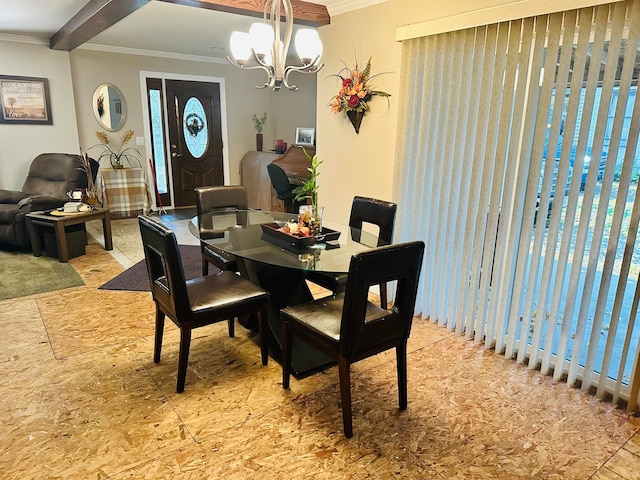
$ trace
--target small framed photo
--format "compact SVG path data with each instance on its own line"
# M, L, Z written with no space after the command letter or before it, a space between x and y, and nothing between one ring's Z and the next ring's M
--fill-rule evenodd
M48 78L23 77L0 75L0 123L9 124L52 124L51 110L48 83Z
M310 146L314 146L315 142L315 128L296 128L296 145Z

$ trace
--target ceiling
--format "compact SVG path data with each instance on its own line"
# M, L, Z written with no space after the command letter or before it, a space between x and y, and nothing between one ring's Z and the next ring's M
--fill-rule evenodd
M247 30L257 18L202 8L198 8L159 1L151 1L102 32L93 37L79 48L87 48L111 51L119 51L130 49L187 56L225 58L228 54L228 39L233 30ZM0 0L0 38L6 35L17 35L30 37L48 43L51 36L57 32L83 7L91 0ZM332 9L341 13L385 0L304 0L310 3L325 5L331 16Z

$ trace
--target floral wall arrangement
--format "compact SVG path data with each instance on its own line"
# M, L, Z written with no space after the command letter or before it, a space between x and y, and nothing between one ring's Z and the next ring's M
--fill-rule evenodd
M360 125L365 112L369 110L368 102L375 96L390 97L390 94L383 91L377 90L371 85L368 82L380 74L371 76L371 59L370 57L364 69L360 70L357 60L353 69L346 66L336 74L332 75L341 80L341 87L337 95L331 98L330 107L335 114L346 113L354 127L356 133L359 133Z

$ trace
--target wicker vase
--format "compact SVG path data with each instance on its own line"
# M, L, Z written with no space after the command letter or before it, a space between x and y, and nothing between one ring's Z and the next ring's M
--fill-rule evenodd
M352 124L355 130L356 134L360 134L359 133L360 126L365 112L349 110L346 113Z

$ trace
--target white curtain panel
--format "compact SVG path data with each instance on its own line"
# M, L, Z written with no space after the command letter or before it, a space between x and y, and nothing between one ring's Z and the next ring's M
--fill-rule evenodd
M398 203L397 240L425 239L427 247L416 309L424 317L517 361L573 384L580 381L583 389L597 388L597 396L628 400L630 408L637 403L640 380L638 362L640 327L636 319L639 294L640 250L636 238L640 216L640 201L636 195L640 165L638 135L640 128L640 99L636 94L639 72L640 0L633 0L472 28L404 41L394 198Z

